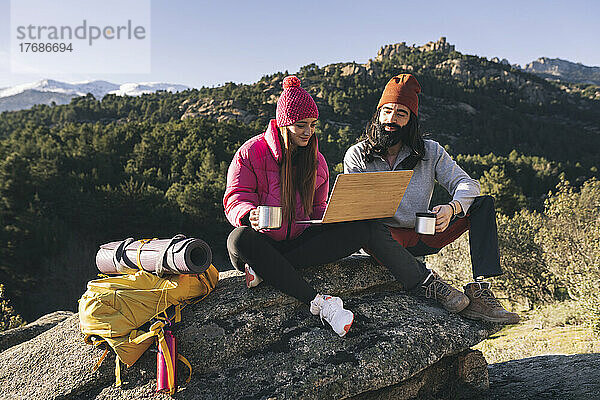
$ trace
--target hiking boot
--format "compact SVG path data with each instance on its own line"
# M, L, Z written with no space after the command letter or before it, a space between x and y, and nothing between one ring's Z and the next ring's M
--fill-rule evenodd
M313 315L320 315L321 321L326 320L340 337L342 337L348 332L353 322L354 314L350 311L343 308L343 303L341 298L327 295L322 295L318 294L310 304L310 310Z
M263 279L256 274L251 267L247 264L245 264L245 272L246 284L247 288L251 288L255 287L263 281Z
M448 311L452 313L457 313L466 308L469 304L469 298L463 293L456 289L448 283L441 279L441 278L435 271L431 271L429 275L423 283L422 286L425 290L425 297L435 299Z
M495 297L490 288L490 282L474 282L466 284L464 288L465 294L470 298L470 305L462 311L461 315L467 318L505 324L517 324L520 320L519 315L506 310Z

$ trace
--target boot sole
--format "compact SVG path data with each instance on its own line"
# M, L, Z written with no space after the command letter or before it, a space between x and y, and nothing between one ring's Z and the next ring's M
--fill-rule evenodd
M465 310L460 313L461 317L462 316L469 319L476 320L481 320L489 322L504 324L508 325L517 324L521 319L514 321L509 319L498 317L491 317L472 311Z

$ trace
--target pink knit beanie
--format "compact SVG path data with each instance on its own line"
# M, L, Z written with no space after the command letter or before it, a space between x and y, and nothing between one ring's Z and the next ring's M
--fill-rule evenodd
M277 103L276 114L276 119L278 127L289 126L300 120L307 118L318 118L319 116L317 105L308 92L302 88L300 80L295 76L288 76L283 81L283 91Z

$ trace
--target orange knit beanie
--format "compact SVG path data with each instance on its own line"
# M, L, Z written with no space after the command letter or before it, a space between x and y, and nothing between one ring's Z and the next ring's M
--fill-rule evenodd
M404 105L410 109L418 117L418 95L421 91L421 88L418 82L414 76L410 74L400 74L390 79L385 88L377 107L378 109L383 105L387 103L396 103Z

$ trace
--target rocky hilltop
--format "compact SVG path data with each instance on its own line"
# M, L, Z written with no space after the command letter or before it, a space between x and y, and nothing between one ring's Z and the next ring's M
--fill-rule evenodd
M191 383L185 384L180 376L178 399L298 399L349 399L420 398L439 395L469 396L488 387L487 365L480 352L471 352L469 348L489 336L498 327L464 319L445 311L434 302L403 291L387 271L364 258L350 258L334 264L307 270L305 276L319 291L340 295L348 308L355 312L355 322L348 335L341 339L308 312L307 307L263 284L252 290L246 290L241 274L231 271L223 274L217 288L207 299L184 310L182 323L176 329L180 352L189 359L194 368ZM11 347L0 354L0 399L92 399L169 398L155 393L155 353L149 351L133 366L123 372L124 386L120 389L114 387L114 354L108 357L96 373L90 371L103 351L83 344L76 314L51 329L30 340Z
M455 51L455 46L447 42L446 37L440 37L439 41L431 41L421 46L407 46L406 42L402 42L394 44L386 45L381 47L377 55L376 60L381 60L387 57L391 57L400 53L404 51L408 51L412 49L415 49L421 52L425 52L438 51L445 53Z
M431 41L421 46L409 45L404 42L386 45L380 48L375 58L364 64L353 62L342 62L319 67L313 64L302 68L298 75L303 79L303 86L315 97L323 120L335 126L348 126L357 131L362 130L367 119L360 114L347 112L342 107L336 108L336 96L346 100L350 95L337 93L347 85L361 85L378 94L391 75L402 72L415 74L421 79L432 79L450 87L449 92L469 88L497 102L528 107L550 107L555 104L568 104L582 110L590 110L591 104L581 99L600 99L600 90L583 92L580 88L567 84L560 86L552 85L539 77L546 77L535 68L526 70L510 64L508 60L494 57L490 60L480 57L460 54L445 36L436 41ZM221 89L216 89L208 96L195 101L186 101L180 105L183 120L196 117L213 118L222 121L233 120L247 124L257 122L257 126L264 126L268 118L273 115L284 74L264 77L253 85L233 85L238 92L254 92L254 96L263 98L260 102L250 102L246 93L232 98L219 98L218 94ZM443 112L456 109L463 110L465 102L457 101L461 96L449 96L445 92L432 94L432 85L424 85L422 96L433 96L422 103L424 107L434 105L433 113L440 114L438 104L443 103L448 106ZM595 126L581 125L581 129L596 134L598 130ZM466 116L473 115L476 108L472 103ZM424 109L422 121L426 120L429 113ZM364 99L363 104L367 107L372 99ZM231 87L223 89L230 93Z
M580 63L575 63L558 58L553 58L542 57L524 66L523 70L527 72L539 75L549 79L569 82L589 84L600 85L600 67L587 66Z

